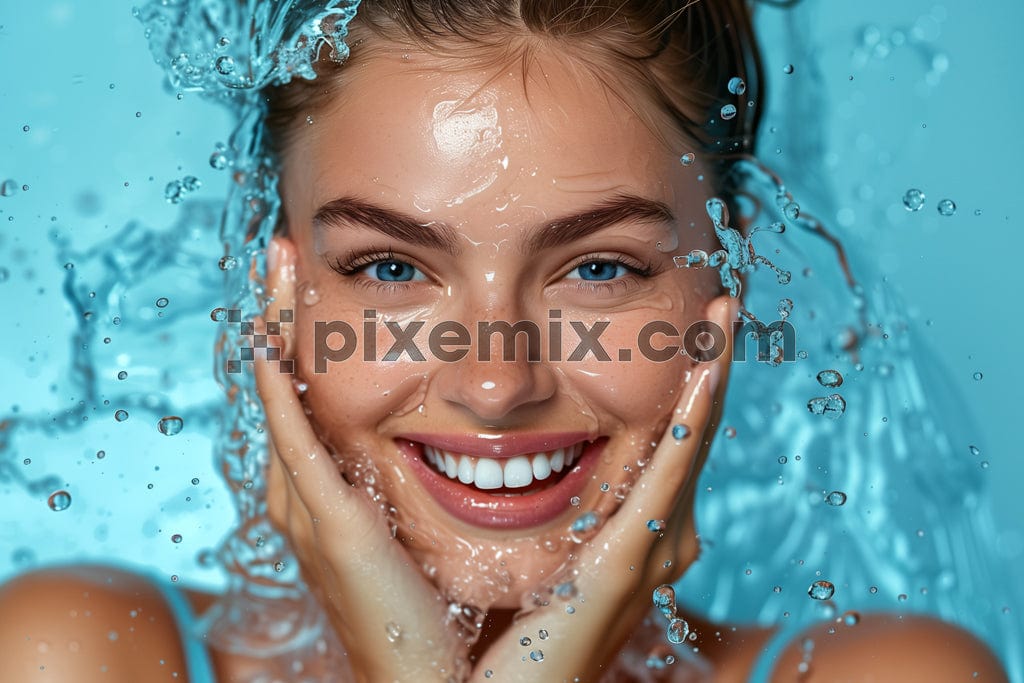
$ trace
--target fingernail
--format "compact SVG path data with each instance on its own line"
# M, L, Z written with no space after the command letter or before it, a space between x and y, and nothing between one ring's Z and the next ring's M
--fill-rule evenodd
M279 252L279 248L276 240L271 240L270 244L267 249L266 259L268 272L276 270L278 265Z

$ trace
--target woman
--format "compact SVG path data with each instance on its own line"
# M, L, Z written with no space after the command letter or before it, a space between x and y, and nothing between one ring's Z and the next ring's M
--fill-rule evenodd
M736 207L727 177L733 155L753 148L758 110L735 96L760 82L747 10L741 1L684 5L640 2L605 8L583 3L366 3L349 28L350 58L340 67L322 53L318 79L271 91L268 128L280 162L283 219L267 254L267 344L281 352L256 359L256 378L272 441L267 502L272 520L294 545L304 578L329 618L356 680L628 680L638 678L747 680L772 633L726 629L678 612L667 590L651 591L678 578L699 553L692 508L697 476L718 421L739 305L722 286L736 286L734 269L677 269L677 255L715 251ZM74 671L74 680L180 678L187 667L171 609L147 583L100 569L24 576L3 593L4 677L22 680ZM774 680L1004 680L994 657L973 638L937 621L878 615L855 625L793 638L772 667ZM254 663L213 651L218 680L246 680ZM696 646L704 664L647 657L668 642ZM77 642L77 649L51 653L50 642ZM940 642L925 658L904 656Z

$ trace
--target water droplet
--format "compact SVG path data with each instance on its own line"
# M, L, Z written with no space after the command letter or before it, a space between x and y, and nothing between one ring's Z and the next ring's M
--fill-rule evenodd
M0 196L9 197L15 195L18 190L18 183L12 179L8 179L0 183Z
M695 154L691 152L688 152L683 154L680 158L680 163L684 166L690 166L694 163L695 159Z
M126 371L122 370L117 373L117 379L120 380L124 380L127 378L128 374Z
M924 205L926 197L924 192L918 189L912 189L907 190L903 197L903 204L908 211L919 211Z
M668 619L675 618L676 610L675 591L671 585L667 584L662 584L654 589L652 595L652 599L653 605Z
M977 381L979 381L983 379L983 373L979 371L974 373L973 374L973 379Z
M544 655L541 650L532 650L529 656L532 661L539 662L543 661Z
M838 394L833 394L827 397L820 397L811 399L808 403L808 410L812 413L819 415L824 415L832 419L837 419L845 412L846 406L845 398Z
M228 313L226 308L219 307L212 310L210 314L211 319L215 322L222 322L228 319Z
M987 469L991 466L990 465L989 461L982 461L979 466L983 469Z
M385 626L385 631L388 641L392 643L397 642L401 636L401 628L396 622L388 622Z
M580 497L576 496L572 496L569 501L571 506L575 507L579 507L581 501Z
M680 644L685 641L690 632L689 625L684 619L678 618L673 618L670 622L667 629L667 639L674 644Z
M488 679L493 677L493 671L489 669L486 669L484 673L484 677Z
M937 204L937 209L940 214L944 216L953 216L956 212L956 205L954 201L950 199L943 199Z
M549 636L549 635L548 631L544 629L540 629L538 633L539 638L542 640L546 640Z
M735 428L731 426L725 428L724 433L725 437L729 439L734 439L737 433Z
M239 260L234 256L228 255L221 258L218 263L219 268L223 271L227 271L232 270L239 265Z
M606 492L610 490L610 485L608 482L604 482L600 485L600 489L602 492Z
M577 590L573 582L567 581L556 585L553 589L553 594L560 599L564 601L567 601L573 598L577 595Z
M873 594L877 594L878 590L877 586L871 586L869 589L869 593Z
M907 594L900 593L897 597L898 601L903 602L907 600L908 598Z
M283 562L279 561L274 564L274 570L277 572L282 572L285 568L285 563Z
M746 85L742 78L738 77L732 77L728 83L728 91L733 94L738 95L742 95L746 90Z
M526 647L530 646L532 644L532 640L528 637L524 636L520 638L519 643L521 646Z
M577 543L581 543L596 532L600 523L600 519L597 513L593 511L589 511L582 514L574 520L569 529L570 538Z
M780 464L785 464L789 461L788 460L787 456L783 455L778 457L778 462Z
M727 104L722 107L720 111L720 115L723 120L730 120L736 116L737 110L734 104Z
M104 450L98 450L96 454L97 459L102 459L104 458L106 454Z
M666 526L665 520L659 519L652 519L647 521L646 525L648 530L654 533L661 533L665 530Z
M312 116L311 115L307 115L306 120L307 125L312 125L314 121Z
M828 505L837 507L845 505L847 498L846 494L841 491L832 491L825 496L825 501Z
M59 512L68 508L71 503L71 496L66 490L58 490L50 495L48 499L48 505L51 510Z
M221 36L218 40L218 46L222 48L227 46L231 44L230 38L226 36Z
M779 595L782 591L782 587L777 585L773 587L773 592Z
M183 538L181 534L175 534L171 536L171 542L177 544L182 542Z
M181 432L183 427L183 419L177 416L166 416L159 420L157 427L162 434L169 436L175 435Z
M318 291L310 284L306 289L303 295L303 302L308 306L312 306L316 304L320 301L320 296Z
M789 317L793 309L794 302L788 298L779 299L777 310L780 319L785 320Z
M155 305L159 308L165 308L169 304L169 300L165 297L161 297L155 301Z
M813 582L808 590L808 595L815 600L828 600L832 598L834 594L835 588L831 582L823 580Z
M227 55L223 55L216 60L215 67L218 72L223 75L231 75L235 70L235 63L232 57Z
M980 455L981 451L978 447L974 445L970 445L969 448L971 454L975 456Z
M817 375L817 380L819 384L825 387L830 388L838 387L842 385L844 380L842 375L837 370L822 370Z
M790 74L794 73L794 67L792 64L788 64L783 67L784 74Z
M674 439L678 440L682 440L686 438L690 435L690 430L687 425L677 424L672 427L672 435Z
M129 415L127 411L122 409L116 410L114 416L116 421L122 422L128 419Z
M135 114L136 119L137 118L141 118L142 114L141 111L137 111Z
M191 484L194 485L198 485L200 482L199 478L194 477L194 478L191 479Z

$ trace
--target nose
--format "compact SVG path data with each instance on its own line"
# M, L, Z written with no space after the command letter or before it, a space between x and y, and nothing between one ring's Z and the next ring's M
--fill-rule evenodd
M512 335L513 328L498 325L496 333L482 334L479 327L472 332L477 336L465 356L456 362L446 363L438 373L435 380L441 397L449 403L465 409L478 421L488 426L502 426L523 418L532 409L537 409L556 394L556 381L553 367L541 356L539 334L531 338L528 331ZM520 329L531 327L527 324Z

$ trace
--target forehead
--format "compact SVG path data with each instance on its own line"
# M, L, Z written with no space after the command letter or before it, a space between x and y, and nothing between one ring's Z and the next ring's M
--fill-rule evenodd
M607 82L568 57L550 52L538 53L526 67L519 59L501 68L458 65L421 52L381 53L353 63L337 96L322 107L300 131L286 157L285 190L292 200L302 196L310 210L339 196L356 196L459 226L486 212L513 223L526 215L541 219L619 193L631 193L669 204L691 203L686 197L697 190L694 167L680 174L679 150L669 150L633 111L644 103L626 104L630 88L613 81Z

